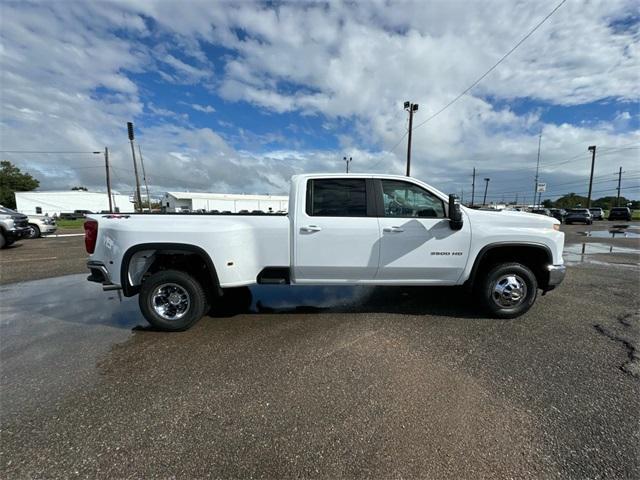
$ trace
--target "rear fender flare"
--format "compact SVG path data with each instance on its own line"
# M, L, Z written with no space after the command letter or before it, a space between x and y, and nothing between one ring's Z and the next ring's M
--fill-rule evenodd
M143 251L153 251L154 255L163 251L179 251L194 254L201 258L206 264L211 277L211 280L216 289L219 289L219 281L214 263L208 253L200 247L188 244L172 243L146 243L139 244L129 248L125 253L121 264L120 275L122 288L124 295L128 297L136 295L139 291L140 285L132 285L129 281L129 270L132 257L137 253Z

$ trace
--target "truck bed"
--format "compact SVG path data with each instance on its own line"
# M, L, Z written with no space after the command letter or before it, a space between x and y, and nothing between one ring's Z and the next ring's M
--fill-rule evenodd
M137 255L144 256L145 244L152 251L155 245L189 245L212 253L221 287L230 287L255 283L258 274L267 266L288 266L290 262L289 243L289 219L286 215L258 214L221 215L217 214L148 214L142 214L102 215L89 216L99 221L98 235L95 252L91 257L100 259L107 266L110 276L115 283L120 283L121 275L120 266L128 251L134 247Z

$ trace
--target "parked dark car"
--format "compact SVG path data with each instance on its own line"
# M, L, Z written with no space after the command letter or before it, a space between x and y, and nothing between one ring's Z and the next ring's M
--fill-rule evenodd
M632 221L632 215L631 210L627 207L615 207L610 210L608 217L608 220L619 220Z
M552 215L549 209L545 208L537 208L531 210L531 213L543 215L548 216L552 216Z
M567 213L565 209L552 208L550 211L551 215L562 223L564 223Z
M595 220L604 220L604 212L602 208L596 207L594 208L589 208L589 210L592 215L592 219Z
M569 209L565 218L565 224L582 223L586 225L591 225L593 222L592 216L589 210L585 208L576 208L574 209Z

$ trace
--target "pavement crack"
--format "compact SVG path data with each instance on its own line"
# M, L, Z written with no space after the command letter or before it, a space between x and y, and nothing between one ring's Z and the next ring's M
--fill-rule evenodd
M600 333L610 339L623 344L627 350L629 359L627 362L620 366L621 370L637 378L640 378L640 311L623 315L617 317L617 323L612 326L607 326L600 324L594 325L594 328Z

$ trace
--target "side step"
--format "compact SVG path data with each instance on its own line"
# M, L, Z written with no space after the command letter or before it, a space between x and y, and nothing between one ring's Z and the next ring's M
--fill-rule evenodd
M290 271L289 267L265 267L259 274L257 278L257 284L278 284L282 285L286 284L290 284Z

